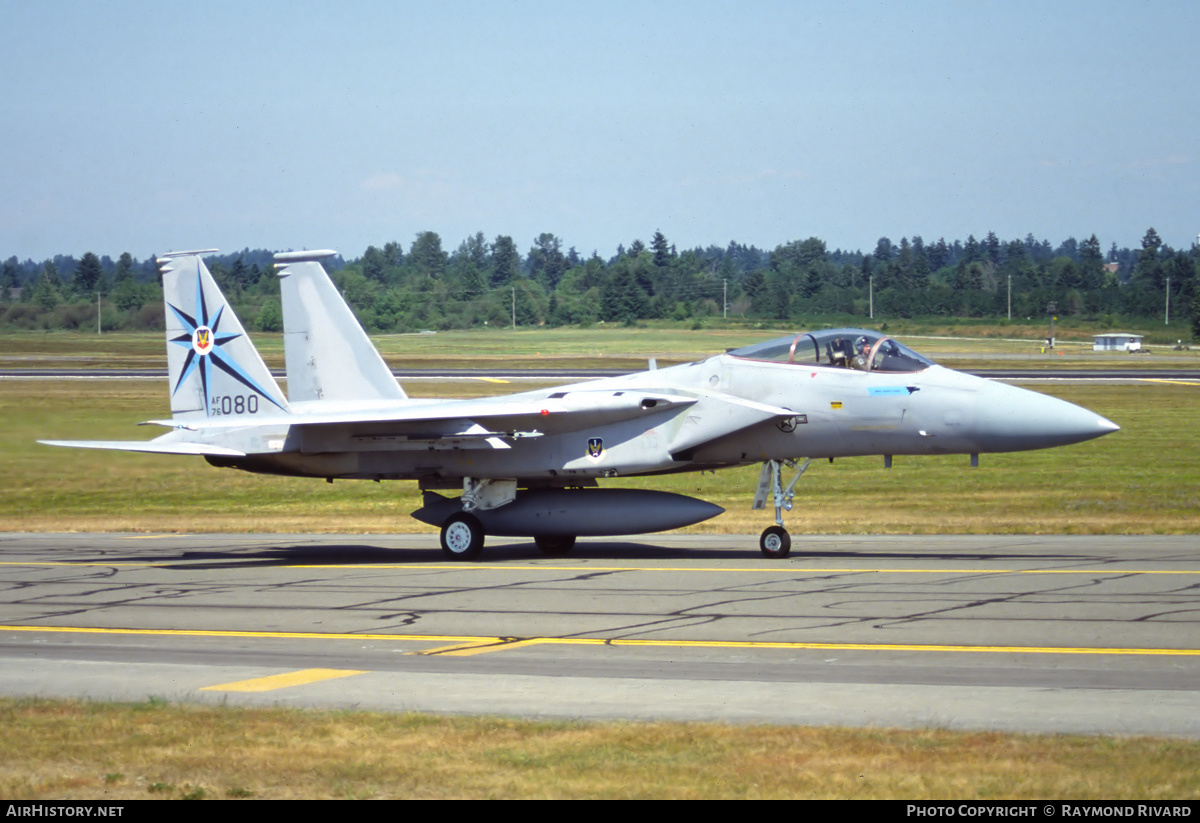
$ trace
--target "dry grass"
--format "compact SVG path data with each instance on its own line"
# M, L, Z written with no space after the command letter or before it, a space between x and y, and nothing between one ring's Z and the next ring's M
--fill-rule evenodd
M746 727L693 723L549 723L490 718L443 718L378 713L170 706L155 702L134 705L0 700L0 795L7 799L284 798L776 798L1038 799L1194 799L1200 796L1200 742L1148 738L1125 739L921 731Z

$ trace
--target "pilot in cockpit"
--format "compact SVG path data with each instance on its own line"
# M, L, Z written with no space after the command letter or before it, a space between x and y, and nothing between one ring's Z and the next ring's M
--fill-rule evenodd
M870 357L872 344L869 338L864 335L856 339L854 346L854 355L850 361L850 365L854 368L859 370L868 371L870 367Z

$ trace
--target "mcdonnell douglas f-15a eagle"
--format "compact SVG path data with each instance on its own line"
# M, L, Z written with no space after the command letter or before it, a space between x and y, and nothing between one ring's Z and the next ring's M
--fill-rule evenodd
M722 353L703 361L494 398L439 400L408 398L320 264L332 250L275 254L282 295L287 395L282 392L201 259L209 251L171 252L158 260L163 275L171 418L149 421L170 431L150 441L41 441L49 445L202 456L212 465L262 473L336 479L417 479L424 503L412 516L441 528L441 548L454 560L477 558L487 535L531 537L548 555L567 552L579 536L608 536L661 531L701 522L724 510L703 500L660 491L597 488L603 478L712 470L763 463L753 508L775 507L775 523L761 535L760 548L767 557L786 558L792 541L782 522L798 479L813 459L882 454L888 466L893 455L971 454L1039 449L1085 441L1119 430L1110 420L1062 400L941 367L889 337L859 328L794 334ZM461 490L459 498L437 494L448 489ZM785 485L784 467L797 472Z

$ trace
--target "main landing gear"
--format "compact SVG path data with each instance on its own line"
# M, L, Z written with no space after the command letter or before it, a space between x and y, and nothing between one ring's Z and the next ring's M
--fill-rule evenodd
M476 559L482 551L484 543L484 533L482 525L474 515L465 512L461 512L453 515L446 520L441 529L440 540L443 552L452 560L461 561Z
M449 559L456 561L468 561L477 559L483 550L485 533L481 523L476 516L466 512L459 512L449 517L442 526L440 536L442 550ZM572 549L576 541L575 535L541 535L534 538L536 544L543 554L554 557L564 556Z
M753 508L757 510L765 508L767 496L771 495L774 503L776 524L764 530L760 538L760 549L765 556L771 558L785 558L790 554L791 538L783 523L783 510L792 510L795 485L811 463L811 459L805 461L785 489L782 482L782 468L785 464L790 468L795 468L795 461L788 459L783 461L769 460L764 463L755 496Z

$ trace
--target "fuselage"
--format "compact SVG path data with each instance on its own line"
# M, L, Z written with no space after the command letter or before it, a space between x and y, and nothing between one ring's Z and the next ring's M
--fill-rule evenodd
M711 469L793 458L1003 452L1043 448L1080 442L1114 431L1117 427L1097 414L1054 397L943 368L897 346L896 358L876 352L874 369L862 369L822 355L818 336L815 357L793 343L786 359L751 347L693 363L480 401L479 414L470 414L470 400L462 419L417 424L401 421L306 427L302 412L287 426L253 427L214 435L213 443L246 452L246 457L209 456L210 463L253 471L333 478L421 479L431 487L456 485L463 478L514 478L528 486L586 485L602 477ZM517 448L497 437L469 439L472 426L486 432L513 424L510 417L490 419L499 402L547 407L523 428ZM400 403L434 406L441 401L406 399ZM551 410L573 402L570 415ZM628 407L628 413L612 414L615 406ZM896 344L876 335L884 348Z

